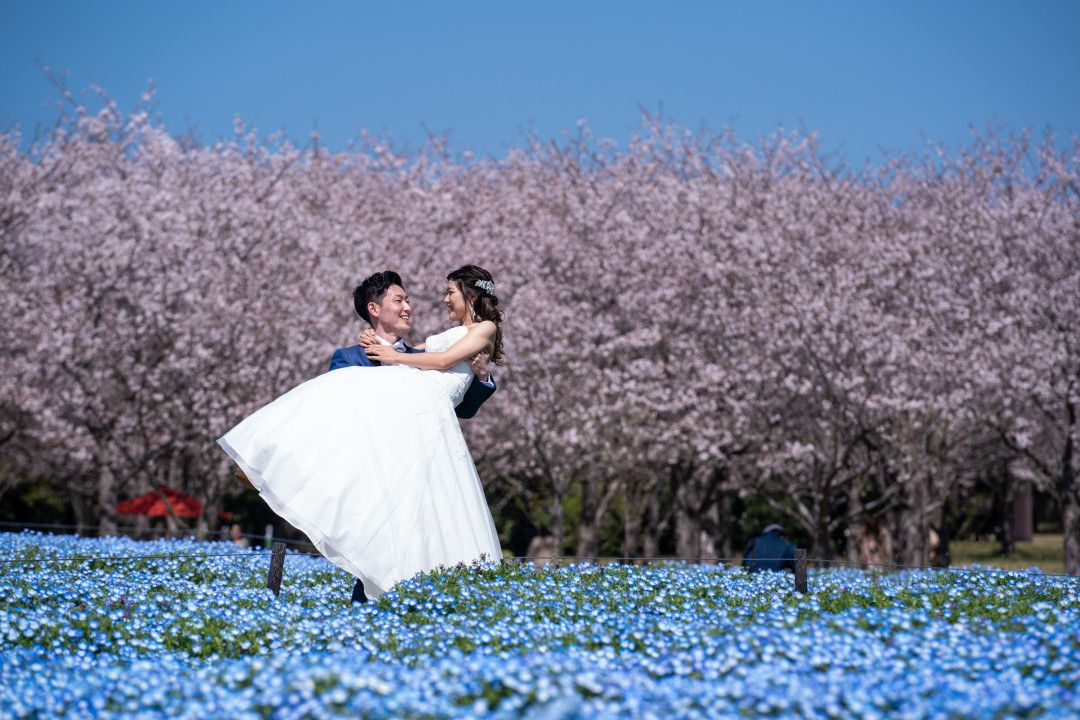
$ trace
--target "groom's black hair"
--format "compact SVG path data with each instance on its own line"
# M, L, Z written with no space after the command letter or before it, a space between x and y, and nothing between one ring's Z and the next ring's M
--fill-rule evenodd
M359 316L371 325L373 324L367 310L367 306L369 302L379 303L390 287L395 284L404 288L402 281L398 273L391 271L383 271L374 274L363 280L361 284L354 289L353 293L354 307Z

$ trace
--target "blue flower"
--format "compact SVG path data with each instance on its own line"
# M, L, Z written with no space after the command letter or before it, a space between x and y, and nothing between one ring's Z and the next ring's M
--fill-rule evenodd
M269 558L262 554L199 559L192 556L234 551L230 545L179 540L139 543L122 538L92 539L24 533L0 535L0 557L99 557L92 568L72 562L10 566L0 576L0 703L17 717L46 716L231 715L394 716L471 717L481 712L497 717L635 716L916 717L1076 716L1080 710L1080 594L1074 581L1029 573L983 573L978 569L871 576L856 570L813 571L807 596L793 594L790 577L668 563L646 567L575 565L542 569L519 563L462 565L416 576L363 608L348 605L352 579L322 559L289 553L280 599L264 588ZM118 562L103 558L161 554L169 560Z

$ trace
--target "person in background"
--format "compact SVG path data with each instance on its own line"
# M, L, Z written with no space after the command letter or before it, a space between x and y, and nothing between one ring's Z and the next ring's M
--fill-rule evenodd
M888 529L880 520L870 519L858 527L855 536L855 542L860 561L870 566L893 563L892 537Z
M236 523L233 523L229 531L229 539L236 545L241 548L245 548L249 547L249 542L243 533L240 525Z
M758 572L763 570L795 572L795 546L787 540L787 535L781 526L777 524L772 524L764 528L760 536L751 539L747 544L744 554L742 565L752 572Z

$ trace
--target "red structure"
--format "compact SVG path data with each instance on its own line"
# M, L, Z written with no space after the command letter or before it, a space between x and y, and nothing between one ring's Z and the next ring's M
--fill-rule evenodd
M194 518L199 517L202 511L202 503L196 499L164 486L160 486L157 490L118 504L116 510L117 514L140 515L155 517L164 517L170 515L170 505L172 510L171 514L178 518Z

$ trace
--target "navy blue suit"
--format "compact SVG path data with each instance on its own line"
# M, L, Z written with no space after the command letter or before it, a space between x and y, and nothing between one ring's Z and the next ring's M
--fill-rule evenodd
M495 391L495 387L490 387L481 382L474 380L470 385L460 404L455 408L456 416L462 419L469 419L476 415L479 408ZM371 360L360 346L354 345L349 347L338 349L333 353L329 371L350 366L375 367L376 363ZM358 579L355 583L351 598L352 602L366 602L367 598L364 591L362 582ZM424 352L406 345L406 353L413 353ZM490 378L493 386L494 379Z

